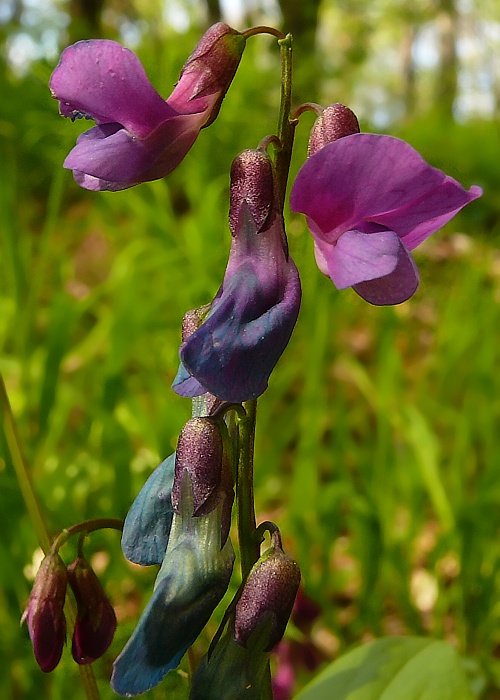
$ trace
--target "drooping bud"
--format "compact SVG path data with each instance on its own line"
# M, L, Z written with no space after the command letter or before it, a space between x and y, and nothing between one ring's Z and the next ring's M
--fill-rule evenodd
M308 147L308 157L313 155L327 144L349 135L360 132L359 124L356 115L346 106L340 103L335 103L326 108L316 121L311 131Z
M235 236L241 215L241 207L245 202L255 224L256 234L267 230L273 221L274 195L274 179L271 161L266 152L258 150L245 150L234 159L231 170L229 225L233 236Z
M28 628L33 647L35 658L42 671L50 673L57 665L61 657L66 637L66 623L63 611L67 585L67 573L64 563L56 552L50 552L43 560L38 571L26 608L21 619L21 623L27 620Z
M251 635L260 626L269 625L269 633L267 645L264 651L269 651L279 642L283 635L291 613L301 577L298 564L283 552L279 531L277 530L271 534L272 545L257 562L252 569L244 585L240 598L236 604L233 623L233 634L236 641L245 647Z
M205 515L215 508L219 500L218 488L221 484L223 453L223 444L220 429L215 421L205 417L197 417L189 420L182 429L177 444L174 482L172 492L172 502L175 512L179 512L180 508L181 482L185 471L189 475L193 492L194 516Z
M186 62L182 70L179 83L190 75L196 78L190 99L199 98L219 92L218 99L212 107L209 119L203 126L209 126L216 118L225 95L237 70L247 40L242 34L223 23L219 22L211 26L205 33Z
M77 603L77 614L72 643L72 656L77 663L82 665L91 663L102 656L111 644L116 628L117 622L114 610L102 587L100 582L92 568L84 557L80 556L67 568L68 579Z

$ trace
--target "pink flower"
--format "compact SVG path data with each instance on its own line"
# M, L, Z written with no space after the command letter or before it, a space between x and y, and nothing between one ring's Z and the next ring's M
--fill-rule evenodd
M222 23L218 23L209 28L185 64L175 89L166 102L153 88L139 60L132 51L111 40L91 40L78 42L66 48L50 79L50 87L53 97L59 100L61 116L73 118L85 117L93 119L97 125L77 138L77 143L64 162L64 167L71 169L78 184L89 190L121 190L143 182L158 179L168 174L179 165L196 139L200 130L216 118L222 101L238 66L245 44L244 36Z
M474 186L467 192L456 180L428 164L407 142L389 136L361 133L351 133L321 147L309 157L298 173L291 194L291 209L306 215L309 228L314 238L316 261L321 271L332 279L338 290L352 286L357 293L372 304L383 305L402 303L414 294L419 282L418 272L410 252L447 222L464 206L481 195L481 188Z

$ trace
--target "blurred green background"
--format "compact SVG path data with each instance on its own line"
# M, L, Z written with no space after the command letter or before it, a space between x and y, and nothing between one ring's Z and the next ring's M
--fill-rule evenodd
M358 643L385 634L427 634L451 641L462 653L476 698L500 699L500 248L500 8L494 0L323 0L237 1L193 0L4 0L0 7L0 271L0 362L36 491L51 534L88 517L122 517L151 470L175 448L177 435L190 413L190 403L169 390L177 368L180 325L184 311L210 301L223 277L230 237L227 225L229 167L233 158L275 130L279 95L279 53L271 36L251 39L217 122L203 132L181 166L168 179L113 194L82 191L61 166L78 133L90 125L62 120L47 88L48 80L64 45L84 37L116 38L137 51L156 89L166 97L203 29L221 16L239 29L264 22L294 33L295 101L346 102L357 112L363 130L399 134L464 185L481 184L485 194L415 253L423 281L415 297L397 308L372 308L349 290L340 293L317 270L304 220L286 212L291 251L301 273L305 297L296 331L259 404L256 455L256 498L259 521L270 517L280 525L288 549L300 562L306 592L323 610L307 636L291 625L289 638L314 645L314 657L325 662ZM69 649L57 671L44 676L34 661L26 627L18 626L41 552L0 433L0 696L7 699L84 698ZM115 697L108 685L111 663L126 641L150 592L156 571L125 564L116 532L94 534L86 548L116 608L120 626L110 651L94 667L103 699ZM304 159L312 115L304 115L298 128L291 177ZM200 654L217 625L213 621L194 652ZM312 674L297 662L298 689ZM165 698L165 684L145 697ZM68 564L74 553L71 543L62 552ZM185 682L180 675L166 685Z

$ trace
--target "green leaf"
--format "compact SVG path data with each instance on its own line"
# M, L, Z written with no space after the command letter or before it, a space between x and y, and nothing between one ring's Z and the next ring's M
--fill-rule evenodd
M380 700L471 700L471 695L458 653L449 643L422 637L387 637L364 645L346 654L331 664L298 695L296 700Z

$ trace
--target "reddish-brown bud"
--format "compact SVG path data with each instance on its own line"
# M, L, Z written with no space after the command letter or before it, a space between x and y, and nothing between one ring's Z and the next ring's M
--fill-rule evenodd
M283 635L291 613L301 577L298 564L284 553L281 547L281 539L277 530L272 536L272 545L256 563L250 573L235 608L233 628L234 639L240 644L246 646L248 640L259 625L269 624L271 630L268 643L265 651L269 651L279 642Z
M185 78L189 73L197 76L191 99L220 93L218 98L204 127L210 125L216 118L225 95L237 70L246 42L245 36L223 23L219 22L211 26L205 33L184 65L180 78Z
M274 181L272 164L268 155L263 151L253 149L244 151L237 156L232 163L231 172L229 223L232 234L235 235L240 217L242 205L246 204L251 216L255 223L257 233L267 230L274 219Z
M66 623L63 611L67 585L67 578L66 567L57 553L51 551L43 560L38 571L26 608L21 619L21 623L27 620L28 628L33 647L35 658L42 671L50 673L57 665L61 657L66 637Z
M335 103L326 108L316 121L311 131L308 148L308 156L312 156L327 144L349 135L360 132L359 124L356 115L346 106L340 103Z
M91 663L102 656L111 644L116 628L117 622L114 610L104 591L100 582L92 568L85 558L79 556L67 569L68 579L77 603L77 619L75 625L72 643L72 654L75 661L81 665Z
M218 490L222 476L223 446L220 430L216 422L206 417L196 417L189 420L182 429L177 444L174 482L172 490L172 503L175 513L181 509L179 505L183 475L186 470L189 476L193 492L194 515L206 515L219 503Z

